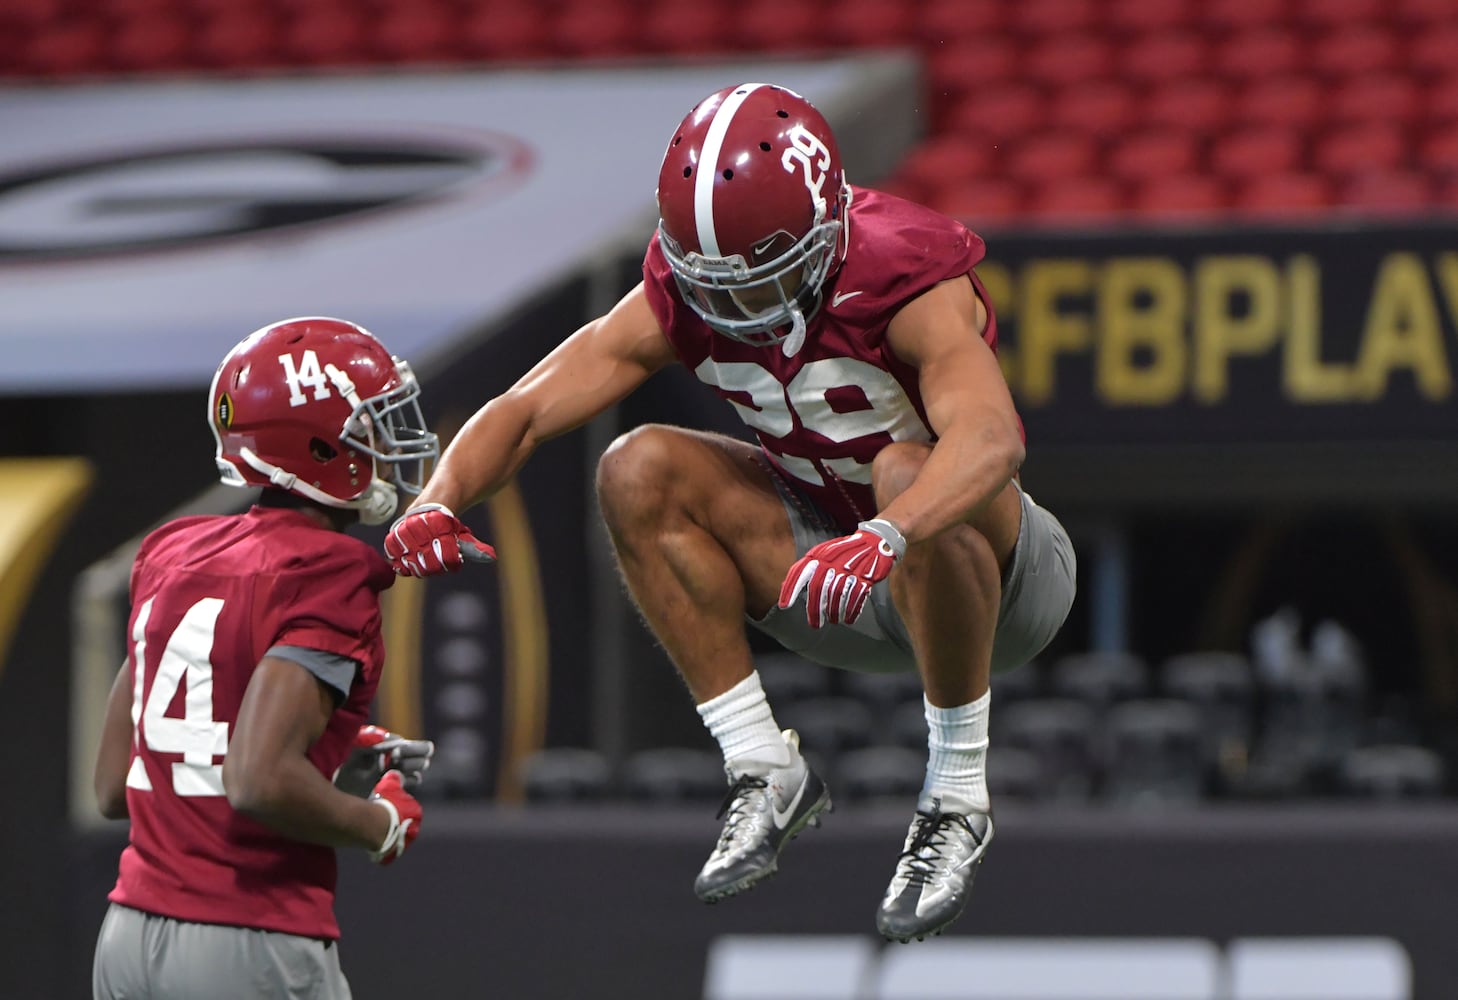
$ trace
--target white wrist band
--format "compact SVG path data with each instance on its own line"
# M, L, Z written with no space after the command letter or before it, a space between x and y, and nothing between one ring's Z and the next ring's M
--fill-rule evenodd
M899 560L904 556L907 546L907 541L899 529L890 521L883 518L877 518L862 522L858 525L859 529L869 531L881 538L889 550L888 554Z

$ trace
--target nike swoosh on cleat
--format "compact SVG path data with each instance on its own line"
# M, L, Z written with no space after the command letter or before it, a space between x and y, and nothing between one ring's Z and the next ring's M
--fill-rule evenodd
M795 795L785 810L781 811L775 803L773 795L771 795L771 805L772 817L777 829L783 830L793 815L800 802L809 783L808 774L801 783Z

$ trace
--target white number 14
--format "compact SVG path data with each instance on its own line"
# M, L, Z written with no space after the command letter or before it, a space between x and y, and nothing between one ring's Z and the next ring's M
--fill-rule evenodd
M190 608L168 640L148 692L145 688L146 629L154 601L150 598L140 609L132 632L134 676L131 716L135 741L159 753L181 753L184 759L171 765L173 790L180 796L223 796L222 765L212 762L227 749L228 723L213 719L213 671L210 659L216 622L223 605L221 598L204 598ZM149 791L153 789L140 755L134 757L126 781L128 787ZM184 717L178 718L165 715L179 688L185 685Z

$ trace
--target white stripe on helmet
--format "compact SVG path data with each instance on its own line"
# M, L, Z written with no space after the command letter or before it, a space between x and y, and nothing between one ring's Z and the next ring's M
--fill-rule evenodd
M766 84L752 83L735 88L718 107L708 129L700 155L695 182L694 209L701 254L710 257L722 257L714 224L713 203L714 182L719 172L718 162L726 134L738 109L752 92Z

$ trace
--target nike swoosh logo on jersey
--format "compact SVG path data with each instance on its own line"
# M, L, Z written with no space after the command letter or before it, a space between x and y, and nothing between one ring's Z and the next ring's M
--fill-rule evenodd
M832 308L838 307L844 301L852 297L862 294L862 290L845 292L838 292L833 296L831 304Z
M795 795L785 810L781 811L775 803L774 795L771 795L771 805L772 817L777 829L784 830L796 810L808 785L808 775L802 781Z

